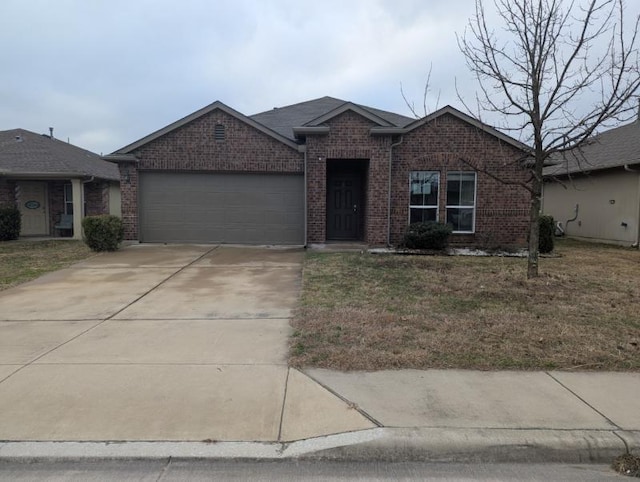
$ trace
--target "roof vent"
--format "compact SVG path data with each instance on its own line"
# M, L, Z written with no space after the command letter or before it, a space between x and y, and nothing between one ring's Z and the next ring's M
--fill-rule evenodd
M225 139L225 126L221 124L216 124L215 126L214 133L214 137L216 141L224 141Z
M21 135L16 135L15 137L15 141L17 142L21 142L23 141L23 137L22 139Z

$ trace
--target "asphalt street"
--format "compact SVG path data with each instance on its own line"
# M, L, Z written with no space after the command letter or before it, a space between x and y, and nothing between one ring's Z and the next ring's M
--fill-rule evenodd
M454 464L409 462L397 463L315 461L246 462L238 461L185 461L157 460L147 461L47 462L43 463L0 462L0 481L99 481L154 481L163 482L188 480L192 482L217 480L232 481L248 480L255 481L342 481L346 480L379 481L389 480L400 481L546 481L591 481L624 480L606 465L532 464Z

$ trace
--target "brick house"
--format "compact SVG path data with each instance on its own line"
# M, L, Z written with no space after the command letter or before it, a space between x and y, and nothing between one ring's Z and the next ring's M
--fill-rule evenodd
M71 236L81 240L81 230L73 227L80 226L83 216L109 213L120 216L119 172L116 166L101 159L99 155L54 138L52 134L42 135L23 129L0 131L0 206L17 206L21 213L21 236Z
M448 106L420 120L327 97L246 116L218 101L103 158L119 164L123 215L127 239L145 242L198 242L303 245L345 241L379 245L398 244L410 222L433 220L449 223L454 227L451 243L470 246L522 246L526 245L529 199L527 191L515 183L526 182L528 174L522 166L527 148L508 136Z

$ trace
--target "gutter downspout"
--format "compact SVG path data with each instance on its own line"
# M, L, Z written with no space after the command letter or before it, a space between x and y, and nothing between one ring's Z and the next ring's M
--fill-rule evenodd
M640 248L640 171L630 168L628 164L624 164L624 169L626 172L630 172L638 174L637 202L636 203L637 212L636 223L637 223L636 238L635 243L631 246L634 248Z
M394 147L398 146L403 143L403 137L401 134L398 142L390 144L389 153L388 176L388 195L387 218L387 246L390 247L391 245L391 217L392 195L392 163L393 159L392 152Z
M300 148L304 154L304 174L304 198L303 202L304 216L304 238L303 242L304 248L307 248L308 242L308 203L307 199L308 193L308 188L307 184L308 180L307 171L307 151L306 146L300 146Z
M565 234L568 230L568 225L570 222L574 222L577 219L579 211L579 204L576 204L574 210L574 217L570 219L567 220L565 224Z

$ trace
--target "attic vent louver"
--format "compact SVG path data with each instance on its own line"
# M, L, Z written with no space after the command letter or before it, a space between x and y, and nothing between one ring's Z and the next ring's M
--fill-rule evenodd
M225 139L225 126L221 124L216 124L215 127L214 132L214 136L216 141L224 141Z

